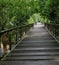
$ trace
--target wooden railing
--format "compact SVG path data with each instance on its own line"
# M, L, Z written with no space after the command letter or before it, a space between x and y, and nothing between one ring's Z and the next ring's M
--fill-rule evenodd
M33 28L34 23L32 24L25 25L20 27L21 26L13 28L6 30L1 31L0 34L0 46L2 43L3 49L3 55L2 56L6 54L4 53L8 53L8 49L10 52L14 46L22 40L22 36L23 38L25 34L29 31L32 26ZM1 51L0 53L1 55Z
M45 23L45 25L51 33L55 38L55 39L59 41L59 24L55 24L49 23Z

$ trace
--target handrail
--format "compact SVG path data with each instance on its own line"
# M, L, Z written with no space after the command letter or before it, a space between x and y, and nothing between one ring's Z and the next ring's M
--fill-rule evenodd
M15 28L7 29L7 30L3 30L0 32L0 43L2 43L3 44L4 53L7 51L5 49L7 49L6 46L9 45L9 50L12 50L14 48L13 46L17 45L17 43L19 43L22 39L24 36L30 30L31 27L33 27L34 23L31 24L28 24L28 25L23 25L23 26L14 27ZM15 33L14 32L15 32ZM12 47L13 47L13 48ZM4 55L4 54L3 55Z
M57 26L59 26L59 24L53 23L44 23L47 24Z
M11 32L9 31L15 30L20 28L20 29L24 27L26 27L30 25L33 25L34 23L26 25L25 25L12 28L6 30L2 30L0 33L0 35L6 33L7 32Z
M49 23L45 23L45 25L50 32L53 36L54 38L58 40L58 44L59 42L59 24L55 24Z
M54 27L52 28L59 29L59 24L55 24L49 23L45 23L45 27L46 25L48 28ZM50 27L50 26L51 26L52 27Z

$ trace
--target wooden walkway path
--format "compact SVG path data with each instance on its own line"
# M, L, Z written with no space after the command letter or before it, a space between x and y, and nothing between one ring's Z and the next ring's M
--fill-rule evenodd
M30 31L28 34L28 37L23 40L21 44L20 44L8 55L4 61L0 61L0 65L59 65L59 45L58 44L48 32L45 28L43 24L39 23L38 23L35 25L34 26Z

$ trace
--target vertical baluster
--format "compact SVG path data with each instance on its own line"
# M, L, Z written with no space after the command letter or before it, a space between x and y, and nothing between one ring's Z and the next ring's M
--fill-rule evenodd
M11 35L11 31L9 34L9 50L13 49L12 48L12 42Z
M3 54L3 52L1 46L1 34L0 37L0 60Z
M21 39L23 34L22 29L21 27L20 32L20 39Z
M16 35L15 33L16 37L16 45L18 41L18 30L16 30Z

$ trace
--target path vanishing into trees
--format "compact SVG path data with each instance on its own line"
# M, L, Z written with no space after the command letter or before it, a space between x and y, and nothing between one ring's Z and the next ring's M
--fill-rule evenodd
M44 25L42 23L39 23L35 24L33 28L30 29L29 33L28 33L26 38L21 42L22 43L17 46L16 47L4 60L5 61L0 61L0 64L3 65L59 65L59 46L57 42L55 40L49 33L46 29Z

